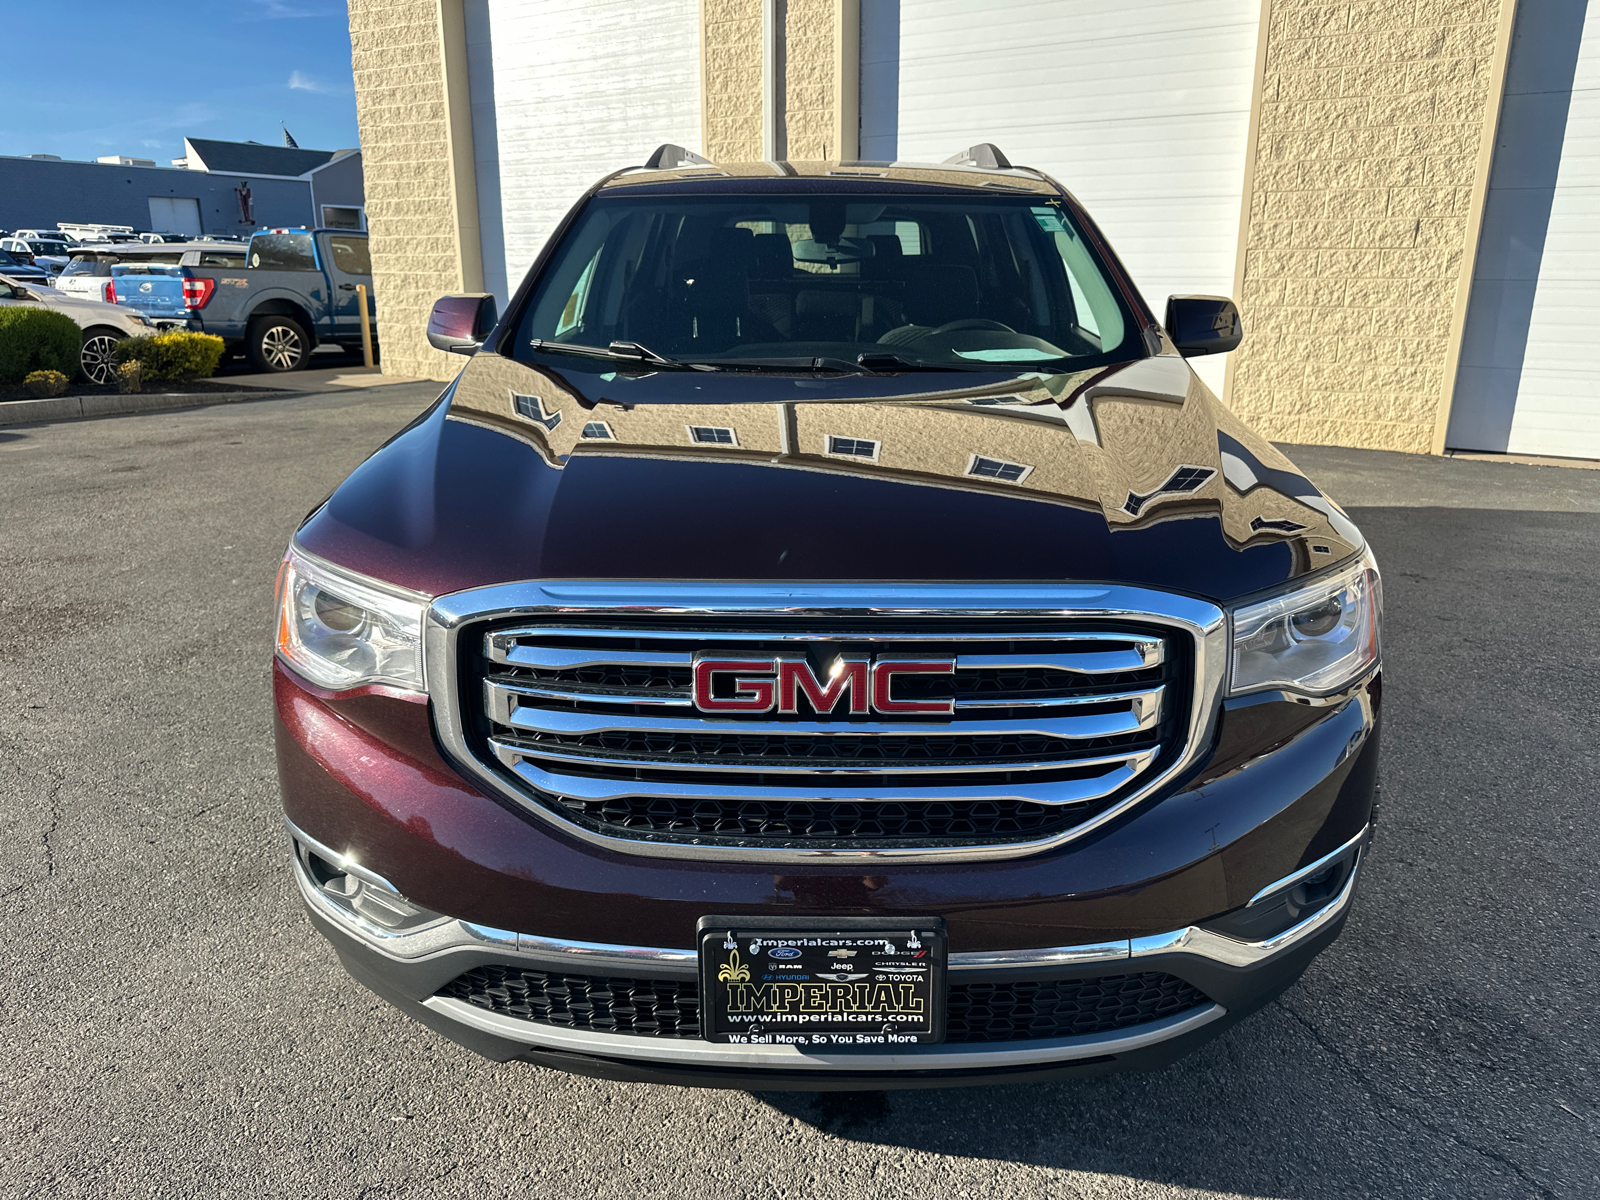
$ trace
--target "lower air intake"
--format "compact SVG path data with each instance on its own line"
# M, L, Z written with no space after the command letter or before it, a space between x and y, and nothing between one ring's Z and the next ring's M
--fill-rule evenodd
M1209 1005L1211 1001L1191 984L1165 973L1149 972L1082 979L949 985L946 1044L1009 1042L1107 1033L1157 1021ZM498 964L478 967L457 977L437 993L494 1013L546 1025L604 1033L684 1039L699 1039L699 994L695 981L653 980L549 973Z

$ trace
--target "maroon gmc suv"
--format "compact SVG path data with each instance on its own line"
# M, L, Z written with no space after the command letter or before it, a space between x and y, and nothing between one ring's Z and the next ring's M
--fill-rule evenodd
M355 978L434 1030L480 1053L614 1079L798 1090L978 1084L1160 1066L1286 989L1347 919L1374 813L1381 705L1379 572L1361 534L1338 506L1218 402L1184 360L1237 346L1242 324L1226 298L1173 296L1158 322L1092 221L1061 185L983 145L939 166L869 163L711 164L674 146L591 187L555 232L502 318L487 295L441 299L428 329L433 344L471 357L437 402L356 469L296 532L280 571L274 680L278 761L296 882L314 923Z

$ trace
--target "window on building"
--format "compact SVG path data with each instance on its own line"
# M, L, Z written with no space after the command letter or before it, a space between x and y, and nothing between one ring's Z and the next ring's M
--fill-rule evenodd
M592 421L585 424L582 430L581 438L593 440L614 440L614 435L608 424L602 421Z
M512 393L513 401L518 413L552 431L558 426L561 420L560 411L546 412L541 399L536 396Z
M827 454L836 456L858 457L874 461L878 459L880 445L877 441L833 435L829 435Z
M735 431L731 428L722 427L690 426L688 428L691 440L698 444L707 444L733 446L738 445Z
M967 471L968 476L992 479L1005 482L1020 483L1034 470L1032 466L1015 463L974 454L970 459Z
M323 205L322 210L322 223L325 228L358 230L364 228L364 213L360 207L352 207Z

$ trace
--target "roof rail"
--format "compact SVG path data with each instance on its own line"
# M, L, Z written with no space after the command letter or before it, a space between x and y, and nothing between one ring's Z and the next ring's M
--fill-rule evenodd
M686 166L714 165L710 160L680 146L671 143L659 146L645 163L645 168L653 170L668 170Z
M990 143L980 143L965 150L944 161L944 165L967 165L982 169L1001 170L1012 170L1012 164L998 147Z

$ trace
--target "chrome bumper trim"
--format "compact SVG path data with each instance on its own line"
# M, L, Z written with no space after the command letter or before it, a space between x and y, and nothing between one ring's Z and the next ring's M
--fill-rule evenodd
M791 1045L726 1045L689 1039L670 1039L582 1031L540 1024L485 1011L461 1000L435 996L423 1003L433 1011L469 1027L530 1046L595 1056L703 1067L831 1071L918 1070L1001 1068L1091 1058L1130 1052L1200 1028L1226 1015L1220 1005L1112 1033L1009 1043L1003 1049L984 1043L936 1046L895 1053L819 1054Z
M664 1039L566 1029L488 1012L463 1001L434 995L421 1003L441 1016L471 1028L532 1047L603 1057L718 1068L828 1071L997 1069L1125 1054L1201 1028L1227 1014L1221 1004L1112 1033L1010 1043L1001 1048L982 1043L930 1047L885 1054L817 1054L792 1046L725 1045L690 1039ZM300 894L312 910L374 952L404 963L491 951L497 959L559 965L562 970L602 970L676 978L697 977L696 953L688 950L570 941L517 933L451 918L403 934L381 929L331 901L307 875L297 855L290 856ZM1193 926L1150 937L1073 946L1006 951L951 953L949 963L952 978L978 979L989 970L1043 968L1096 962L1128 963L1158 955L1189 955L1234 967L1254 967L1300 943L1337 919L1351 904L1361 864L1361 846L1371 827L1314 867L1356 846L1356 861L1348 882L1328 905L1283 933L1261 942L1242 942ZM290 825L290 832L334 861L355 864ZM1306 876L1305 867L1263 891L1266 895Z
M1328 854L1263 888L1248 901L1245 907L1251 907L1292 887L1354 850L1364 845L1371 835L1372 827L1368 825L1346 843Z
M697 973L695 950L586 942L535 936L450 918L415 930L397 933L369 923L336 904L314 884L295 855L290 855L296 883L308 906L371 949L395 960L410 962L443 954L490 948L513 959L565 962L561 969L633 972L643 968L663 978L693 978ZM1233 967L1255 966L1316 933L1343 913L1352 901L1361 866L1362 846L1371 833L1370 825L1339 850L1261 890L1264 896L1292 885L1313 869L1356 846L1356 863L1342 891L1324 907L1274 938L1248 943L1193 926L1146 937L1061 947L951 953L947 959L952 976L974 975L993 970L1039 969L1093 962L1118 962L1171 953L1192 955ZM290 834L348 869L361 870L348 857L325 846L286 821Z
M1353 897L1361 864L1359 851L1349 878L1337 896L1324 907L1282 933L1260 942L1244 942L1193 926L1172 933L1131 940L1131 957L1135 959L1156 954L1179 953L1195 955L1232 967L1254 966L1306 939L1333 921L1347 909Z

